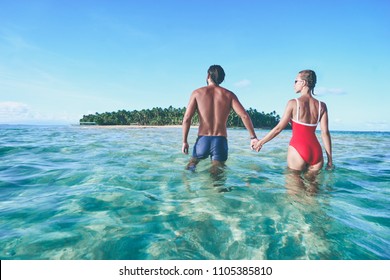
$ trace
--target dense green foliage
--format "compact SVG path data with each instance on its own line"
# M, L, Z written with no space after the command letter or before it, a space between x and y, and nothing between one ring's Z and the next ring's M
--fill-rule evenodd
M91 122L101 125L157 125L161 126L166 125L181 125L186 108L174 108L172 106L164 109L157 107L150 109L144 109L139 111L135 110L132 111L120 110L116 112L97 113L88 115L84 115L82 119L80 119L80 123ZM279 122L280 116L274 111L270 113L259 112L255 109L250 108L247 111L252 120L254 127L259 128L272 128ZM243 123L236 113L232 110L230 113L227 124L228 127L244 127ZM192 125L197 125L199 120L197 114L192 119Z

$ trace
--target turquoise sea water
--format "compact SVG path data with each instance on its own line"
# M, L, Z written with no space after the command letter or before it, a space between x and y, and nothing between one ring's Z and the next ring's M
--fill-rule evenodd
M65 126L0 126L0 259L141 259L146 260L191 259L390 259L390 133L360 132L332 132L335 170L324 171L316 178L303 178L286 171L286 154L291 131L285 131L257 153L250 150L247 130L229 129L229 158L222 176L213 176L209 174L210 161L201 161L195 173L183 169L189 158L181 153L181 128L108 128ZM196 137L196 128L190 130L191 149ZM258 137L268 132L260 129Z

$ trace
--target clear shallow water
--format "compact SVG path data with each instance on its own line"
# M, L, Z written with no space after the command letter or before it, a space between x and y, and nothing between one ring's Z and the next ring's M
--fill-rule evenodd
M296 176L286 170L286 153L291 131L285 131L258 154L249 150L248 133L244 130L229 130L229 158L223 175L216 177L209 174L209 160L201 161L195 173L183 170L190 157L181 154L181 128L148 128L144 129L59 126L0 126L0 259L247 259L390 259L390 164L389 133L332 132L335 170L322 172L315 180ZM196 136L196 129L190 129L191 149ZM260 137L268 131L258 131Z

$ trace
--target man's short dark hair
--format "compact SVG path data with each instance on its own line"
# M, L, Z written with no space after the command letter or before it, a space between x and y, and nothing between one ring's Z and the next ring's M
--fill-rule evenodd
M222 83L223 82L225 77L225 73L223 69L220 65L211 65L208 70L208 74L209 74L211 79L214 83L218 85Z

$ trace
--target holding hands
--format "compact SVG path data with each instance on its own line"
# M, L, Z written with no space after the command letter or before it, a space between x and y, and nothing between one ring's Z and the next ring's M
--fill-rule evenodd
M258 153L260 151L263 145L261 140L258 140L254 147L254 151L255 149Z
M251 145L251 149L256 151L259 152L261 150L262 146L261 141L256 138L254 139L252 139L250 145Z

